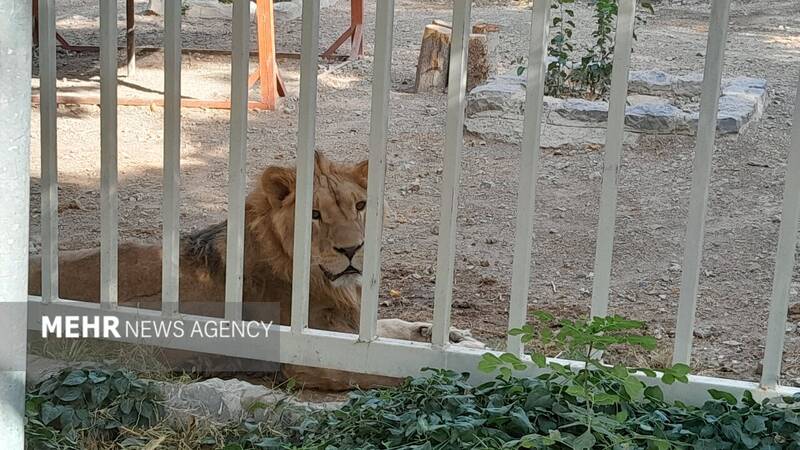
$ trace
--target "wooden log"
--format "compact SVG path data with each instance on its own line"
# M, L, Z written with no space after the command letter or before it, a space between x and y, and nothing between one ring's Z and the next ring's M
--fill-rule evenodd
M489 47L488 38L486 34L470 34L468 55L467 72L467 93L475 87L483 83L488 79L490 72Z
M417 93L428 92L443 92L447 87L450 47L452 30L441 25L431 24L426 26L424 31L418 60L415 84L415 89Z

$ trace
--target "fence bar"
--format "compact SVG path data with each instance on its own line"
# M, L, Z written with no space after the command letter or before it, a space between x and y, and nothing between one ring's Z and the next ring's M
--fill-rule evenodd
M800 82L798 82L796 101L793 122L790 153L786 173L783 210L782 214L771 301L761 383L762 387L769 388L775 387L779 381L785 336L788 301L795 261L795 249L797 244L798 222L800 218Z
M706 211L716 128L719 98L730 7L730 0L715 0L712 5L701 99L700 111L693 169L693 176L686 235L681 284L673 359L675 363L689 363L691 358L693 331L702 254Z
M249 51L250 40L249 33L250 22L249 13L249 0L234 0L232 19L232 49L230 130L229 171L229 211L227 225L225 318L229 320L242 320L242 293L243 271L245 199L246 191L247 112L248 91Z
M313 203L314 162L319 41L319 2L303 2L301 34L301 62L299 108L295 210L293 274L291 322L291 330L295 333L300 333L307 327L309 295L311 244L311 218Z
M165 315L173 315L179 313L179 263L180 247L179 224L180 190L181 108L181 1L169 1L165 4L164 19L165 34L164 43L164 144L163 167L164 201L162 210L163 218L162 243L162 310Z
M391 70L394 17L394 0L384 0L377 3L376 10L376 24L374 73L370 122L368 192L366 215L362 292L360 318L360 341L371 341L376 335L378 301L380 282L382 229L384 212L384 184L386 172L386 153L389 113L389 93L391 86Z
M612 72L612 76L601 195L599 206L599 219L594 268L594 276L591 311L592 316L605 316L608 310L615 224L621 154L623 147L625 112L627 97L628 77L633 39L633 29L635 18L635 0L621 0L619 4L619 11L615 36L615 46Z
M510 306L509 311L509 329L521 327L526 322L530 273L532 256L533 215L539 166L544 86L546 66L545 62L551 0L536 2L534 6L530 36L523 138L521 148L520 175L515 243ZM522 355L523 346L519 337L509 335L507 348L510 353Z
M5 1L3 12L0 16L0 75L4 85L0 91L0 173L0 188L4 194L3 206L0 210L0 228L3 234L0 240L0 304L3 308L0 321L3 332L3 345L0 351L0 435L3 439L2 448L12 450L24 450L25 397L27 321L27 311L29 218L31 86L32 22L30 2L25 0Z
M112 1L100 1L100 8L101 121L101 305L107 308L112 308L117 306L118 282L118 221L117 158L117 54L117 3Z
M448 81L448 104L440 221L437 261L437 269L434 304L434 314L432 343L437 346L443 346L449 342L450 319L453 289L458 195L464 120L466 79L466 68L470 22L471 0L455 0L453 14L453 28Z
M58 182L57 159L57 108L56 97L57 93L56 82L57 69L56 60L55 8L55 0L40 0L39 5L39 61L41 136L41 189L42 289L42 298L45 303L58 299Z

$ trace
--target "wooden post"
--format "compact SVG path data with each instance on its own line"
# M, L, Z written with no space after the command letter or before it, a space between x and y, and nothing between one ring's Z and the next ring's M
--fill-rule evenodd
M274 109L276 105L278 95L277 88L277 68L275 58L275 42L274 29L273 0L257 0L257 28L259 63L258 76L260 83L261 102L264 103L267 109Z
M351 52L350 57L353 59L363 56L363 32L364 10L363 0L351 0L351 27L353 28L353 32L351 40Z
M134 0L126 0L126 69L127 77L133 77L135 74L135 61L136 57L135 52L135 21Z
M447 87L452 29L435 23L426 26L424 31L418 60L415 84L415 92L443 92Z

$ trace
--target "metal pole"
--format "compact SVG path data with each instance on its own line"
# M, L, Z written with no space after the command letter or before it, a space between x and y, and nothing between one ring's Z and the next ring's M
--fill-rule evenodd
M24 449L24 410L27 309L21 306L27 301L27 272L29 220L29 166L30 144L32 20L30 1L25 0L0 0L0 56L0 77L3 81L3 87L0 91L0 192L4 193L3 206L0 210L0 228L2 235L0 242L0 304L5 305L0 323L3 328L3 349L0 353L0 433L3 449Z

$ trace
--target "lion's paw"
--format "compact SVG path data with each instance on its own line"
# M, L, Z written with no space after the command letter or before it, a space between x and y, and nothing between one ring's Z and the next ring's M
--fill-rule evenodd
M473 348L477 348L481 349L486 348L485 344L479 341L472 336L470 330L451 327L450 330L449 339L450 343L455 344L459 346ZM432 334L433 325L429 323L421 323L419 326L418 333L430 341Z

